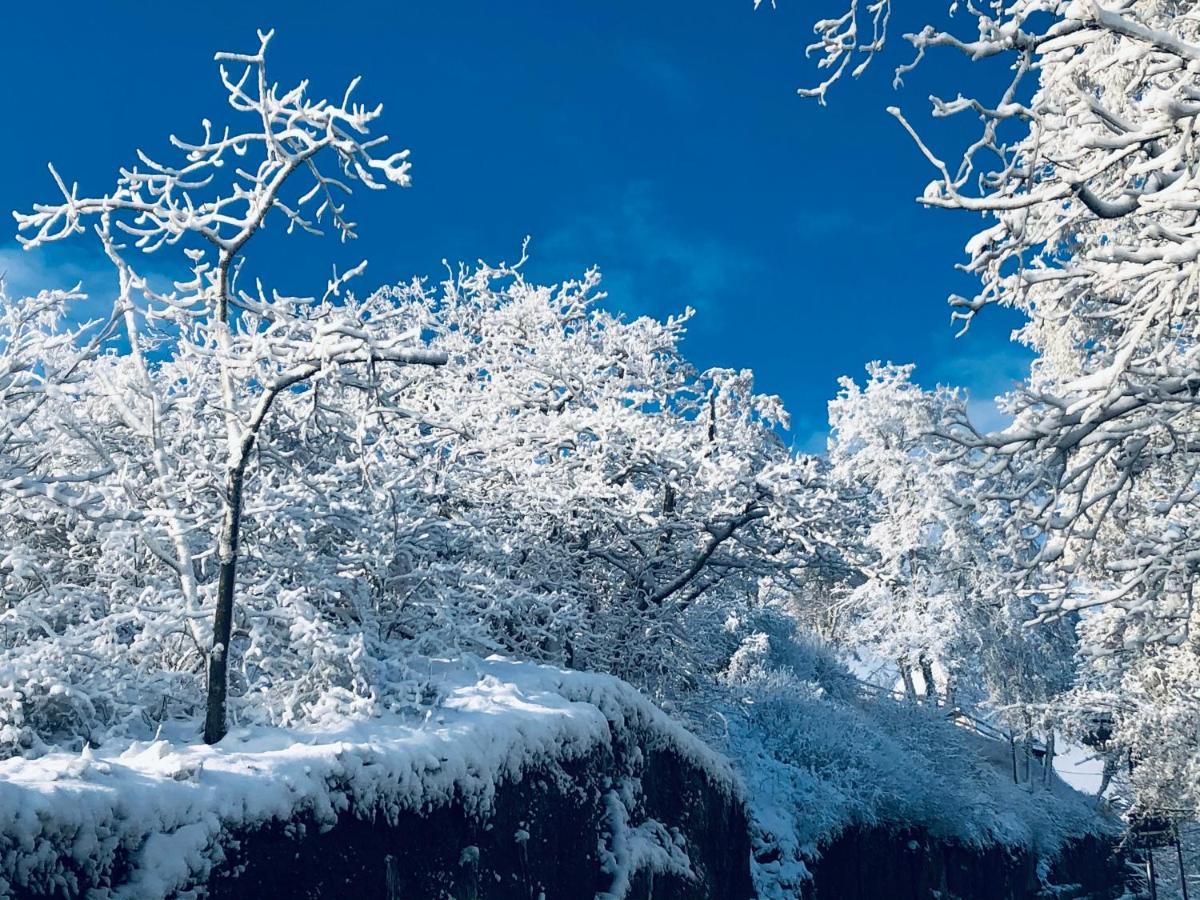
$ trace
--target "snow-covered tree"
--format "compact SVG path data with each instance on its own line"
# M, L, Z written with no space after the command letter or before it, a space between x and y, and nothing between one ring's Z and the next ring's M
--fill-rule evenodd
M966 417L962 401L956 393L942 388L929 396L910 380L912 367L870 365L865 389L843 377L839 396L830 403L830 459L834 479L860 487L871 510L869 530L863 536L863 569L867 579L852 592L850 602L857 610L856 637L898 666L907 690L913 690L912 670L921 670L926 694L934 696L933 663L947 670L956 651L951 646L961 633L962 604L949 594L953 584L946 571L950 561L943 545L950 507L945 498L950 488L929 437L949 416Z
M170 538L155 549L160 560L176 572L187 606L189 624L200 608L201 590L196 577L196 557L207 547L189 537L198 529L214 530L217 570L211 639L207 643L209 695L204 737L212 743L225 734L227 678L247 473L273 406L281 395L298 390L316 391L318 381L347 376L368 390L376 365L440 364L444 358L419 347L419 323L407 330L390 327L387 311L338 297L347 280L364 267L332 277L321 300L284 296L258 282L248 291L237 283L247 246L271 216L293 229L316 233L326 218L345 240L355 234L340 196L349 193L351 181L375 190L409 184L407 150L384 157L374 155L385 138L369 138L370 126L382 111L352 102L353 82L339 105L307 97L307 82L283 92L267 78L265 56L272 33L262 33L256 54L216 54L232 110L245 115L246 128L215 131L207 118L199 142L170 139L183 160L166 166L139 152L139 164L122 170L114 191L88 199L53 173L63 199L16 216L26 250L84 231L84 221L92 220L119 277L118 307L130 348L128 360L118 364L128 379L110 397L118 419L153 467L153 495ZM169 421L166 405L203 403L221 409L221 425L204 436L188 434L193 450L219 465L220 524L214 529L197 521L181 477L179 457L162 431ZM168 247L184 253L192 275L166 293L154 291L123 255L125 239L146 254ZM164 332L175 365L155 368L148 363L144 344ZM230 75L225 63L243 67L240 75Z
M941 387L926 392L911 381L913 367L871 364L864 388L847 378L838 397L830 403L830 457L833 480L862 492L868 526L860 537L856 555L864 580L847 594L845 605L853 623L842 638L894 662L910 695L919 671L925 697L934 701L942 690L948 702L982 704L1010 726L1027 730L1034 717L1044 721L1048 704L1070 685L1074 639L1070 622L1058 622L1036 631L1023 626L1036 612L1032 599L1017 591L1011 574L1021 570L1021 553L1031 553L1029 541L1013 541L995 517L1004 511L973 501L988 476L956 453L959 446L945 435L971 429L962 392Z
M1018 309L1027 319L1017 336L1039 354L1026 385L1008 400L1013 425L994 435L959 435L967 454L992 472L1003 471L1004 489L989 498L1010 511L1009 540L1036 540L1017 573L1019 585L1038 599L1043 620L1085 611L1078 624L1088 661L1080 682L1116 721L1115 745L1138 749L1143 772L1176 771L1175 762L1198 755L1195 727L1198 611L1194 600L1200 532L1196 522L1197 360L1198 195L1197 94L1194 71L1200 56L1200 24L1195 3L1127 0L1117 3L1013 1L953 7L949 27L931 25L905 37L916 58L897 70L897 81L935 49L1009 63L1008 74L994 96L968 96L960 83L931 99L934 117L965 116L980 121L980 133L951 164L899 109L891 109L936 173L919 200L926 205L984 213L990 222L968 245L966 269L981 279L977 295L950 299L965 328L992 303ZM851 3L843 15L818 22L813 47L824 73L807 93L824 100L840 76L859 73L883 48L892 6Z
M461 272L442 286L431 347L446 351L453 364L425 381L425 408L438 410L433 427L443 442L432 483L443 515L460 537L439 572L473 571L484 596L440 587L436 605L412 604L458 629L472 627L474 645L616 672L656 691L687 680L705 651L701 620L718 633L730 606L746 607L766 578L783 585L808 566L825 564L833 552L825 531L831 498L813 460L792 455L774 431L785 415L777 398L757 395L749 372L695 371L677 348L688 318L623 320L603 310L596 272L552 288L528 284L515 266ZM440 632L429 623L404 627L413 634Z
M408 666L412 656L497 652L620 673L665 699L677 698L722 670L738 644L728 625L786 603L812 574L839 568L836 503L820 461L791 453L775 428L784 415L777 399L756 394L749 372L695 371L677 347L688 318L624 320L603 310L597 273L549 287L527 283L519 265L463 269L438 286L416 281L357 300L313 304L314 317L329 323L356 311L387 337L421 331L429 351L450 361L442 368L336 366L308 387L279 392L257 436L241 523L244 537L228 655L234 721L284 723L405 706L422 700L422 675ZM219 473L195 446L224 446L218 367L195 347L185 323L150 353L110 352L89 358L55 416L71 412L70 427L45 413L72 471L90 472L102 522L50 501L26 509L56 526L51 541L30 541L38 533L19 526L3 534L5 548L48 573L52 594L27 581L13 594L0 671L15 716L9 753L42 740L141 732L168 718L193 715L209 641L202 630L221 570L214 550L224 499ZM191 565L173 565L177 533ZM241 311L242 334L254 334L252 311Z

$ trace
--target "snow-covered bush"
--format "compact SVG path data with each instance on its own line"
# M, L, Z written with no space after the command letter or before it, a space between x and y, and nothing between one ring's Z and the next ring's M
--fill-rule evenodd
M758 621L768 630L743 629L742 642L724 675L722 690L708 695L709 727L702 734L736 761L745 784L757 840L754 873L762 897L794 897L808 877L807 863L819 856L822 847L850 828L919 828L940 839L980 848L996 845L1024 849L1049 860L1069 841L1086 834L1112 834L1115 824L1098 817L1088 799L1052 778L1049 791L1031 791L1011 779L1007 745L981 738L956 726L931 707L860 695L856 682L825 646L793 639L782 622Z

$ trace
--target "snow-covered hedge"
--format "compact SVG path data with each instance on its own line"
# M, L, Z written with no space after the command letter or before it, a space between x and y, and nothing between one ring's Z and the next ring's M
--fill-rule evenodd
M664 747L704 773L713 786L739 797L738 780L727 763L624 683L612 678L491 659L471 665L429 662L430 680L441 687L442 697L423 719L385 717L356 721L318 731L259 728L237 729L216 747L169 738L80 753L53 752L31 760L15 758L0 763L0 897L20 889L77 896L82 886L90 887L89 897L161 898L202 883L225 859L224 842L266 823L304 819L330 828L342 812L391 820L403 812L456 804L473 816L486 817L501 785L519 780L526 771L589 756L621 742L636 756L654 747ZM600 856L618 897L638 867L690 872L689 857L662 825L651 821L631 822L633 800L614 789L605 801L609 834Z
M517 270L463 270L439 288L418 284L381 292L359 305L399 333L429 331L429 347L452 360L446 368L419 373L380 368L378 390L409 412L383 413L376 394L333 379L311 392L285 392L274 403L280 426L264 425L262 452L247 471L236 610L228 654L230 724L292 727L339 714L370 715L418 706L425 684L408 656L505 655L615 674L666 697L708 670L710 626L758 595L761 578L812 557L828 500L814 459L791 454L773 429L782 414L777 399L756 394L750 372L696 371L679 352L687 319L625 321L601 308L598 274L554 286L531 285ZM148 389L136 360L120 353L78 361L55 324L64 304L51 297L8 306L13 323L0 319L0 414L20 413L1 371L25 371L58 353L74 380L19 415L20 441L0 442L0 757L144 738L162 722L193 717L203 705L218 569L214 550L224 494L205 442L222 432L216 375L201 358L161 361L146 376L170 400L131 418L161 421L161 433L148 440L121 417ZM14 493L33 466L45 480L88 473L87 488L51 484ZM6 447L56 446L54 457L11 462ZM69 414L83 435L59 436L51 426ZM29 353L15 357L13 335L33 329ZM152 474L158 458L170 460L168 476Z

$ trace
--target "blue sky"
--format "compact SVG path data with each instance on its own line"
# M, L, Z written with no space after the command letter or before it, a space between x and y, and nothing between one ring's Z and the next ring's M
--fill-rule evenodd
M541 280L560 280L596 263L604 273L611 305L632 314L665 315L691 305L698 310L685 349L697 365L755 369L761 389L782 395L793 415L796 445L813 449L822 443L826 405L841 374L857 375L872 358L917 363L919 381L962 384L982 402L1021 375L1027 356L1007 340L1015 318L992 312L956 341L944 298L973 287L953 266L980 220L968 214L923 210L912 201L929 179L929 169L884 107L898 103L929 131L939 153L951 160L969 133L959 125L928 122L925 98L934 90L953 95L960 75L983 85L1000 74L938 56L897 94L890 87L891 66L905 55L899 43L860 80L837 88L826 108L796 96L795 88L812 80L814 71L801 55L813 17L831 12L831 4L791 0L755 12L751 0L575 0L571 3L468 0L437 2L208 2L199 5L103 0L61 0L7 9L0 52L7 139L0 142L0 208L22 208L55 195L46 162L87 192L101 194L138 147L163 157L167 133L194 134L203 115L222 122L228 115L211 57L215 50L253 50L256 27L276 28L269 65L281 83L309 77L316 93L338 98L351 76L363 75L358 97L385 103L384 130L412 151L414 188L352 198L362 238L347 246L305 237L267 246L257 261L289 293L319 293L330 268L371 259L366 281L374 285L442 271L441 260L514 259L525 235L532 236L530 271ZM32 255L18 253L9 220L0 232L0 267L18 287L70 284L81 277L98 297L109 289L93 243L84 239ZM917 3L899 4L898 15L915 15ZM897 34L920 23L898 19Z

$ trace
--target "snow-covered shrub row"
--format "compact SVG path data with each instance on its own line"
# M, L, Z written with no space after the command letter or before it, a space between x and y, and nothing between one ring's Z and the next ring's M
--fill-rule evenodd
M324 730L237 728L217 748L198 744L187 734L75 753L57 751L33 760L0 761L0 896L20 888L47 895L106 897L148 898L174 896L199 886L224 860L228 840L269 822L307 821L330 828L344 810L389 821L405 810L427 810L451 804L485 820L499 788L530 771L553 772L564 763L606 753L621 743L632 767L607 799L609 839L601 861L618 899L636 870L645 866L693 878L686 848L659 823L642 817L633 825L629 815L637 808L636 761L642 751L663 746L701 772L714 788L738 796L738 782L726 763L623 682L610 677L491 660L451 664L426 661L427 674L442 698L433 717L385 716L326 723Z
M694 371L677 349L687 319L622 321L598 306L597 275L554 287L531 286L513 269L480 268L433 287L417 282L347 305L316 305L314 318L369 318L385 336L421 331L450 364L432 371L377 366L365 391L354 366L334 367L309 390L281 392L248 471L230 664L233 722L291 725L350 710L364 714L421 703L424 676L404 662L410 653L500 652L617 673L663 696L721 666L704 634L719 633L726 607L756 601L763 576L774 574L781 589L831 552L821 540L833 495L822 485L817 461L791 454L773 430L784 415L775 399L754 394L749 372ZM0 496L0 746L5 754L39 752L44 743L102 744L109 736L144 737L165 721L199 713L218 565L213 549L221 522L222 474L205 449L220 444L224 426L218 368L208 356L190 352L146 366L128 352L84 356L51 322L61 297L7 304L9 335L25 328L22 342L0 333L10 392L21 392L22 353L35 353L72 373L46 390L39 372L28 410L6 402L5 491ZM241 322L248 342L269 325L246 311ZM17 324L23 310L35 308L37 322Z

